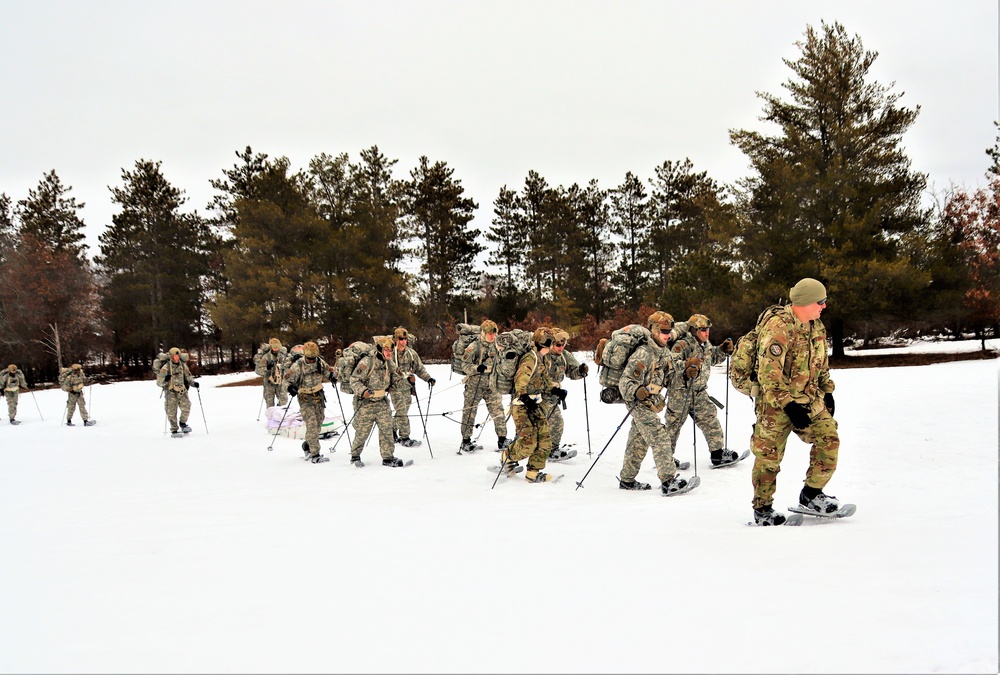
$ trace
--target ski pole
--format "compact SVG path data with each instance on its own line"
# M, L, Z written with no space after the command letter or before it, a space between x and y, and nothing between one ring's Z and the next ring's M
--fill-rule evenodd
M331 383L334 389L337 396L338 404L341 411L342 416L342 420L347 418L343 407L341 398L339 393L339 389L336 383ZM345 423L345 433L348 438L349 444L351 443L351 439L347 425Z
M207 426L207 422L204 411L200 394L200 386L196 388L196 392L198 397L200 410L203 418L203 422L205 426L206 430L206 435L208 435L209 431Z
M587 379L584 375L583 383L585 406L586 429L588 444L588 457L592 455L591 448L591 441L589 421L589 404L587 392Z
M726 392L725 417L724 440L724 447L728 450L728 423L729 411L728 407L729 401L730 373L730 358L727 354L726 361Z
M612 441L632 413L632 411L637 402L637 401L630 406L626 415L616 429L605 445L599 453L586 473L581 480L577 482L577 489L583 487L583 483Z
M280 419L279 424L275 430L271 443L267 448L268 452L273 450L273 442L277 435L286 416L292 402L292 397L290 397L288 403L285 407L281 420Z
M694 409L694 396L692 388L689 385L688 394L688 411L693 422L693 450L694 460L693 464L694 468L694 476L698 477L697 458L697 422Z
M360 405L359 405L352 416L347 422L345 426L349 427L358 413L360 409ZM340 439L347 435L345 429L345 434L338 437L331 449L330 452L332 454L339 443Z
M34 403L35 401L36 408L39 413L41 420L44 421L44 417L43 417L33 391L29 389L29 393L31 393Z
M263 395L262 395L260 404L257 418L257 422L261 421L260 420L261 413L263 408L264 399Z
M417 403L419 416L421 420L423 428L423 436L427 444L431 459L433 459L433 454L427 433L426 422L423 417L423 413L420 405L419 398L416 394L415 382L411 386L411 390Z

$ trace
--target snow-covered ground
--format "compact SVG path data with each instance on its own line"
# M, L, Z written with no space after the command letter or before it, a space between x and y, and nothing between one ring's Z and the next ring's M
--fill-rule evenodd
M738 672L799 673L998 672L998 361L965 361L925 366L833 371L842 441L840 467L826 491L859 506L855 517L831 523L808 519L800 528L751 528L751 459L726 470L710 471L704 439L685 426L676 455L697 465L702 487L675 499L617 489L627 429L624 406L601 404L595 367L588 381L589 417L585 416L583 383L568 382L567 437L581 455L549 469L566 479L542 486L511 478L491 490L496 438L490 423L482 434L484 452L458 456L459 426L441 413L460 409L462 387L445 365L429 368L439 382L431 397L418 381L430 444L395 452L416 464L406 469L383 468L373 438L364 453L367 468L350 467L345 440L326 464L304 463L299 441L265 435L259 387L219 387L253 377L250 373L201 378L201 404L193 391L192 433L185 439L165 437L162 404L153 381L95 385L87 395L96 427L64 427L65 394L54 389L21 396L18 427L0 424L0 672ZM729 405L720 414L733 449L746 449L752 422L751 401L727 388L724 367L710 380L710 393ZM792 436L779 479L776 507L794 503L804 474L808 448ZM650 456L638 478L657 484ZM328 410L340 412L327 384ZM603 451L580 490L575 486Z

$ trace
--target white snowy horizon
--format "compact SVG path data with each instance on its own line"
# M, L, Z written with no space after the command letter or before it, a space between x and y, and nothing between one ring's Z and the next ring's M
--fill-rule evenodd
M303 463L299 440L266 435L258 386L220 387L254 378L251 372L199 378L201 389L192 391L191 435L179 440L165 435L162 401L152 380L92 386L87 395L95 427L65 427L65 393L54 389L20 395L19 426L0 424L0 672L381 672L994 673L998 671L998 363L995 359L907 367L833 370L842 443L838 469L826 492L859 506L855 517L832 522L809 518L798 528L751 528L751 458L729 469L710 471L705 438L684 426L675 456L696 463L702 486L678 498L623 491L616 486L628 427L624 406L601 404L595 367L584 383L570 380L565 440L580 452L576 458L547 468L566 477L556 484L534 485L517 478L497 483L485 469L497 461L492 423L481 433L482 452L458 456L462 386L445 364L428 367L438 382L432 394L418 381L430 445L394 450L416 464L403 470L381 467L375 438L364 449L365 469L349 466L346 440L322 440L328 464ZM728 389L724 368L715 368L708 391L728 406L720 413L731 449L747 448L753 416L750 399ZM794 503L804 476L809 448L792 436L778 481L776 509ZM909 351L955 351L979 348L972 341L913 345ZM638 478L657 484L650 456ZM337 398L327 384L328 414L340 415ZM424 435L414 403L411 436Z

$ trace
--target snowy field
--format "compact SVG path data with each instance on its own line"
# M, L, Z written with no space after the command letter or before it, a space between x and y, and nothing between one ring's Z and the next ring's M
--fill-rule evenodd
M548 469L567 476L556 485L503 480L492 490L496 437L490 423L482 434L483 452L458 456L459 428L444 412L460 417L462 387L445 365L429 367L438 382L433 395L418 381L430 444L395 451L416 464L400 470L381 467L375 440L368 441L363 470L349 465L345 440L326 464L305 464L297 440L265 435L259 387L219 387L252 378L251 373L201 378L201 405L194 390L190 436L175 440L164 434L163 405L154 381L93 385L87 396L96 427L64 427L65 392L51 390L21 395L18 427L0 424L0 672L382 672L989 673L998 671L998 360L894 368L835 370L837 414L842 436L840 466L826 492L859 506L855 517L830 523L808 518L800 528L751 528L751 459L727 470L710 470L704 438L684 427L676 456L697 463L702 486L674 499L617 488L628 422L613 437L627 410L599 402L595 367L588 381L589 421L585 414L583 382L568 382L567 437L580 456ZM728 389L724 367L710 378L710 393L729 405L720 414L732 449L746 449L753 421L750 400ZM776 508L795 502L804 475L808 448L792 436L779 479ZM638 479L658 483L649 456ZM328 413L339 413L337 399L327 384ZM606 447L581 489L575 485ZM934 350L961 350L962 345L938 342Z

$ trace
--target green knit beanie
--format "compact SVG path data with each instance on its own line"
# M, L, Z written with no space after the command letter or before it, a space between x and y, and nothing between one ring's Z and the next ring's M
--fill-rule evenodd
M826 288L822 283L815 279L811 278L804 278L794 285L789 292L789 298L794 306L806 306L824 300L827 296Z

